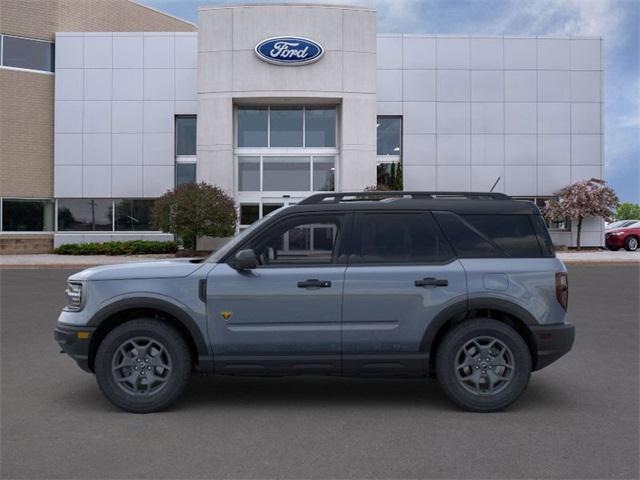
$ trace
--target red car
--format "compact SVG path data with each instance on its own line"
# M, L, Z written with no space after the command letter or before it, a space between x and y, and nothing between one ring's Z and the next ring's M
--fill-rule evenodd
M636 251L640 244L640 222L637 222L629 226L621 228L616 228L606 231L605 236L605 244L608 249L615 251L624 248L629 251Z

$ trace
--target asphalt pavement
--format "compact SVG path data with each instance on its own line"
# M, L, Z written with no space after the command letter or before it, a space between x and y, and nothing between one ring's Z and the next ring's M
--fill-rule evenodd
M435 380L373 380L307 377L270 379L195 377L182 400L170 411L148 415L134 415L119 411L101 396L93 376L83 372L65 355L60 355L51 333L62 304L66 277L75 270L0 270L1 396L0 414L2 478L392 478L639 478L639 266L575 266L570 266L570 316L578 331L574 350L561 360L534 375L524 396L508 411L494 414L465 413L450 405Z

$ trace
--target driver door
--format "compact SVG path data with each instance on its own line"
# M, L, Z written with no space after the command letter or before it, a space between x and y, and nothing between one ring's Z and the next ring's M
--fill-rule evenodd
M346 265L340 254L340 245L346 225L346 216L341 214L300 214L286 217L249 239L240 249L253 248L260 263L255 269L240 271L225 263L217 265L209 274L207 282L207 310L210 340L214 351L214 360L218 373L336 373L340 371L342 298Z

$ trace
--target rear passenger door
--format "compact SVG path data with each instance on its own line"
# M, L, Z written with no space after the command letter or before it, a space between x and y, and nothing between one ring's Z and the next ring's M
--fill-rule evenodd
M355 226L351 239L349 263L345 276L343 306L343 332L342 336L343 368L344 373L378 373L401 374L423 372L427 367L427 352L421 352L421 343L427 327L437 314L449 306L459 302L465 303L467 293L465 272L430 213L419 211L391 212L359 212L355 218Z

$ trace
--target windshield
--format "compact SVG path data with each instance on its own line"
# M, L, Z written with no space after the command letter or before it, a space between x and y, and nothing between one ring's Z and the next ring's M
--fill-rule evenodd
M607 225L606 229L622 228L630 226L636 226L633 224L639 223L635 220L620 220L622 221L617 221Z
M215 263L219 262L221 258L222 258L237 245L243 241L247 236L257 228L265 223L269 219L278 214L288 207L282 207L268 214L252 224L217 250L212 252L209 256L205 258L204 262Z

